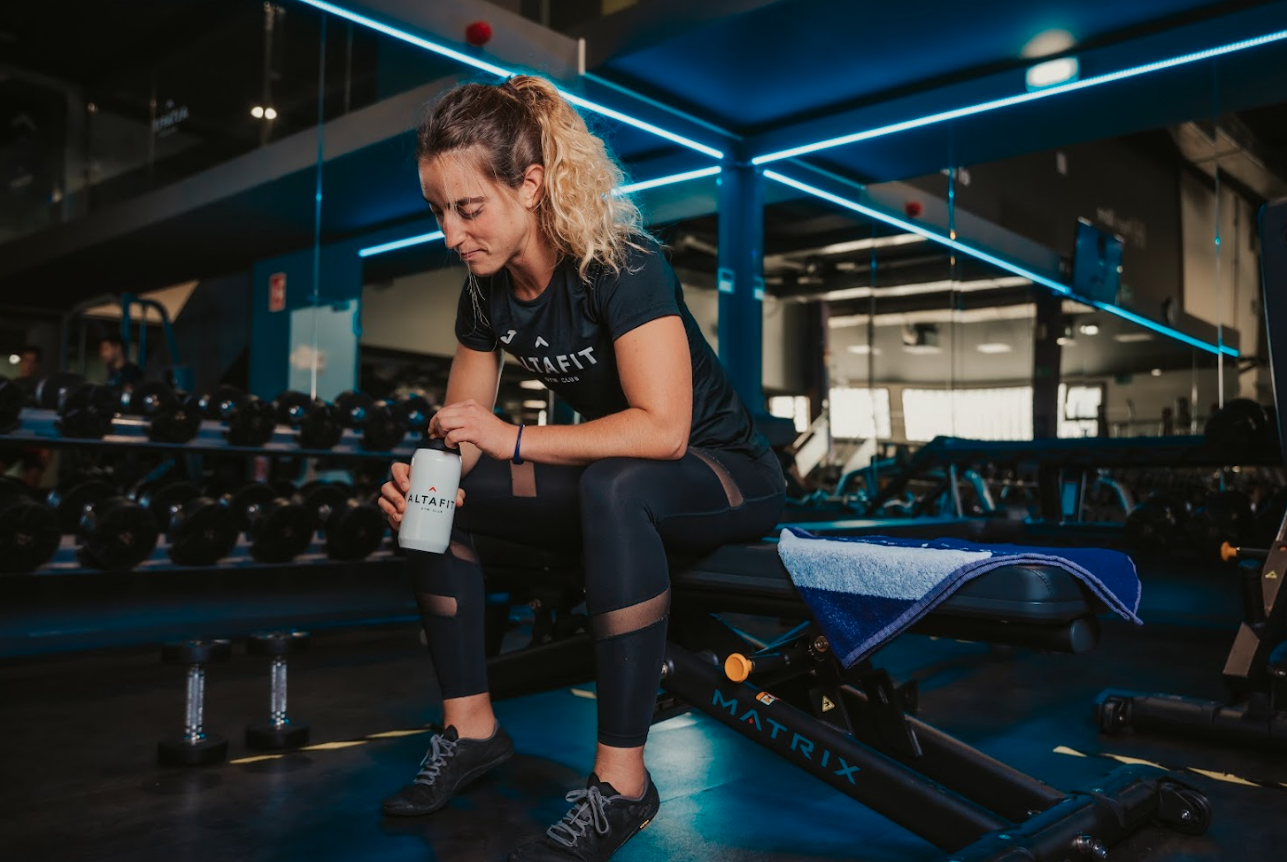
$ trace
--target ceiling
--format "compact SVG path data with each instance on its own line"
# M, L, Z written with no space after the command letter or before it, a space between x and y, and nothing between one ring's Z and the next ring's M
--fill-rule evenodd
M1023 91L1024 47L1036 34L1056 27L1072 35L1085 77L1271 31L1287 22L1287 3L1144 0L1129 4L980 0L968 5L922 2L859 4L843 0L642 0L624 11L577 25L569 34L586 38L591 88L625 87L692 115L692 120L623 100L741 158ZM1232 110L1271 169L1287 172L1287 115L1278 103L1287 99L1287 43L1275 43L1211 61L820 151L801 161L862 184L931 178L948 165L972 165L1143 130ZM129 4L19 3L0 8L0 44L4 63L115 99L119 110L137 109L147 80L184 80L185 100L213 106L194 129L223 160L229 151L267 157L245 108L259 75L263 4L255 0L141 0ZM238 268L312 241L314 171L291 168L272 180L125 232L71 225L44 232L0 266L0 290L45 305L71 304L78 291L153 287ZM891 232L814 202L781 195L766 207L766 281L769 292L785 297L854 287L869 278L870 252L824 253L827 245ZM391 131L388 138L327 161L322 232L329 241L425 220L423 206L409 182L406 140ZM648 201L681 267L711 269L716 230L714 181L652 195ZM297 117L274 134L310 128L316 106L318 28L313 10L288 0L278 61L283 90L298 94ZM994 277L997 273L924 244L881 250L874 286ZM641 178L708 162L629 126L597 122L624 161ZM403 73L427 80L448 70L440 61L414 67L413 48L378 45ZM442 256L413 250L370 263L368 274L377 279ZM889 298L890 307L910 310L945 303L945 296ZM382 95L370 78L355 80L357 103L371 103ZM358 49L373 63L377 40L356 28ZM1026 303L1027 289L988 294L989 301ZM851 314L865 299L836 300L835 314ZM228 67L231 53L245 79L210 73ZM487 16L493 8L477 0L457 0ZM1175 153L1156 143L1155 159L1174 160ZM328 72L343 54L329 41ZM221 61L203 69L202 56Z

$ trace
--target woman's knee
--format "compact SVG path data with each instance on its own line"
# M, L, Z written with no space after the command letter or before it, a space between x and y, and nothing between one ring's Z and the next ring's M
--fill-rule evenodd
M641 492L657 472L657 465L666 463L634 458L606 458L594 462L585 468L579 480L578 495L583 513L610 511L619 511L624 507L638 507L645 495Z

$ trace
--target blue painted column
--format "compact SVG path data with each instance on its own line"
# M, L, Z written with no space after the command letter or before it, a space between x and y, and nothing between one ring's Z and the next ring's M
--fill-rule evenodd
M725 164L719 178L719 223L717 280L719 292L718 345L719 357L735 388L753 415L767 414L762 385L763 294L763 242L764 234L762 171L750 164Z
M362 268L355 243L343 243L322 247L317 253L311 248L256 263L253 269L249 369L249 392L269 400L288 388L310 393L316 385L316 395L329 401L344 390L358 388L358 353ZM314 259L319 262L316 293L314 297Z

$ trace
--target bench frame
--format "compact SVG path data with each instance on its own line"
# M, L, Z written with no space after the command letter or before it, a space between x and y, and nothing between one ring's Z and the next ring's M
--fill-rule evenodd
M1117 768L1087 788L1064 793L907 714L915 710L915 686L895 687L887 674L867 661L843 670L786 578L756 595L739 595L724 572L703 579L700 564L686 568L677 562L672 569L673 597L667 648L654 722L697 709L951 855L954 862L1060 862L1071 857L1102 858L1106 848L1154 821L1189 834L1203 834L1211 816L1206 798L1175 775L1157 767L1132 765ZM594 679L592 639L567 604L578 573L548 565L518 570L491 565L480 547L491 589L535 582L560 584L543 592L545 603L560 595L562 608L538 607L538 613L558 613L558 625L540 625L540 643L490 658L488 672L494 698L516 696L584 683ZM771 644L759 643L725 623L714 610L760 613L803 622ZM1094 614L1103 606L1088 598L1082 618L1036 627L1037 647L1061 648L1061 637L1050 638L1047 630L1098 632ZM757 659L766 669L744 682L731 681L722 666L734 652ZM929 615L922 627L971 625L962 617ZM993 625L1008 643L1024 642L1012 621ZM1083 651L1085 636L1062 645L1067 651ZM970 630L986 631L980 620Z

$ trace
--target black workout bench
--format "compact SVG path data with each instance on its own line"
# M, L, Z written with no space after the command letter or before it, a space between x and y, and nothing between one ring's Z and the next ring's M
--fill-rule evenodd
M1002 763L909 715L915 708L915 689L895 687L887 674L867 661L843 670L788 578L772 541L723 547L697 560L672 559L672 610L656 720L696 708L947 852L956 862L1043 862L1103 858L1107 848L1152 821L1189 834L1203 834L1211 816L1206 798L1165 770L1141 765L1120 766L1085 790L1064 793ZM1093 649L1099 638L1097 615L1107 610L1077 579L1050 566L1010 566L972 580L911 630L920 633L1078 653ZM594 678L591 638L573 608L580 599L577 561L532 548L474 537L490 589L532 597L537 614L532 646L490 658L489 675L495 697L516 696L584 682ZM803 622L769 644L757 642L721 621L717 613L747 613ZM885 534L920 528L905 522Z

